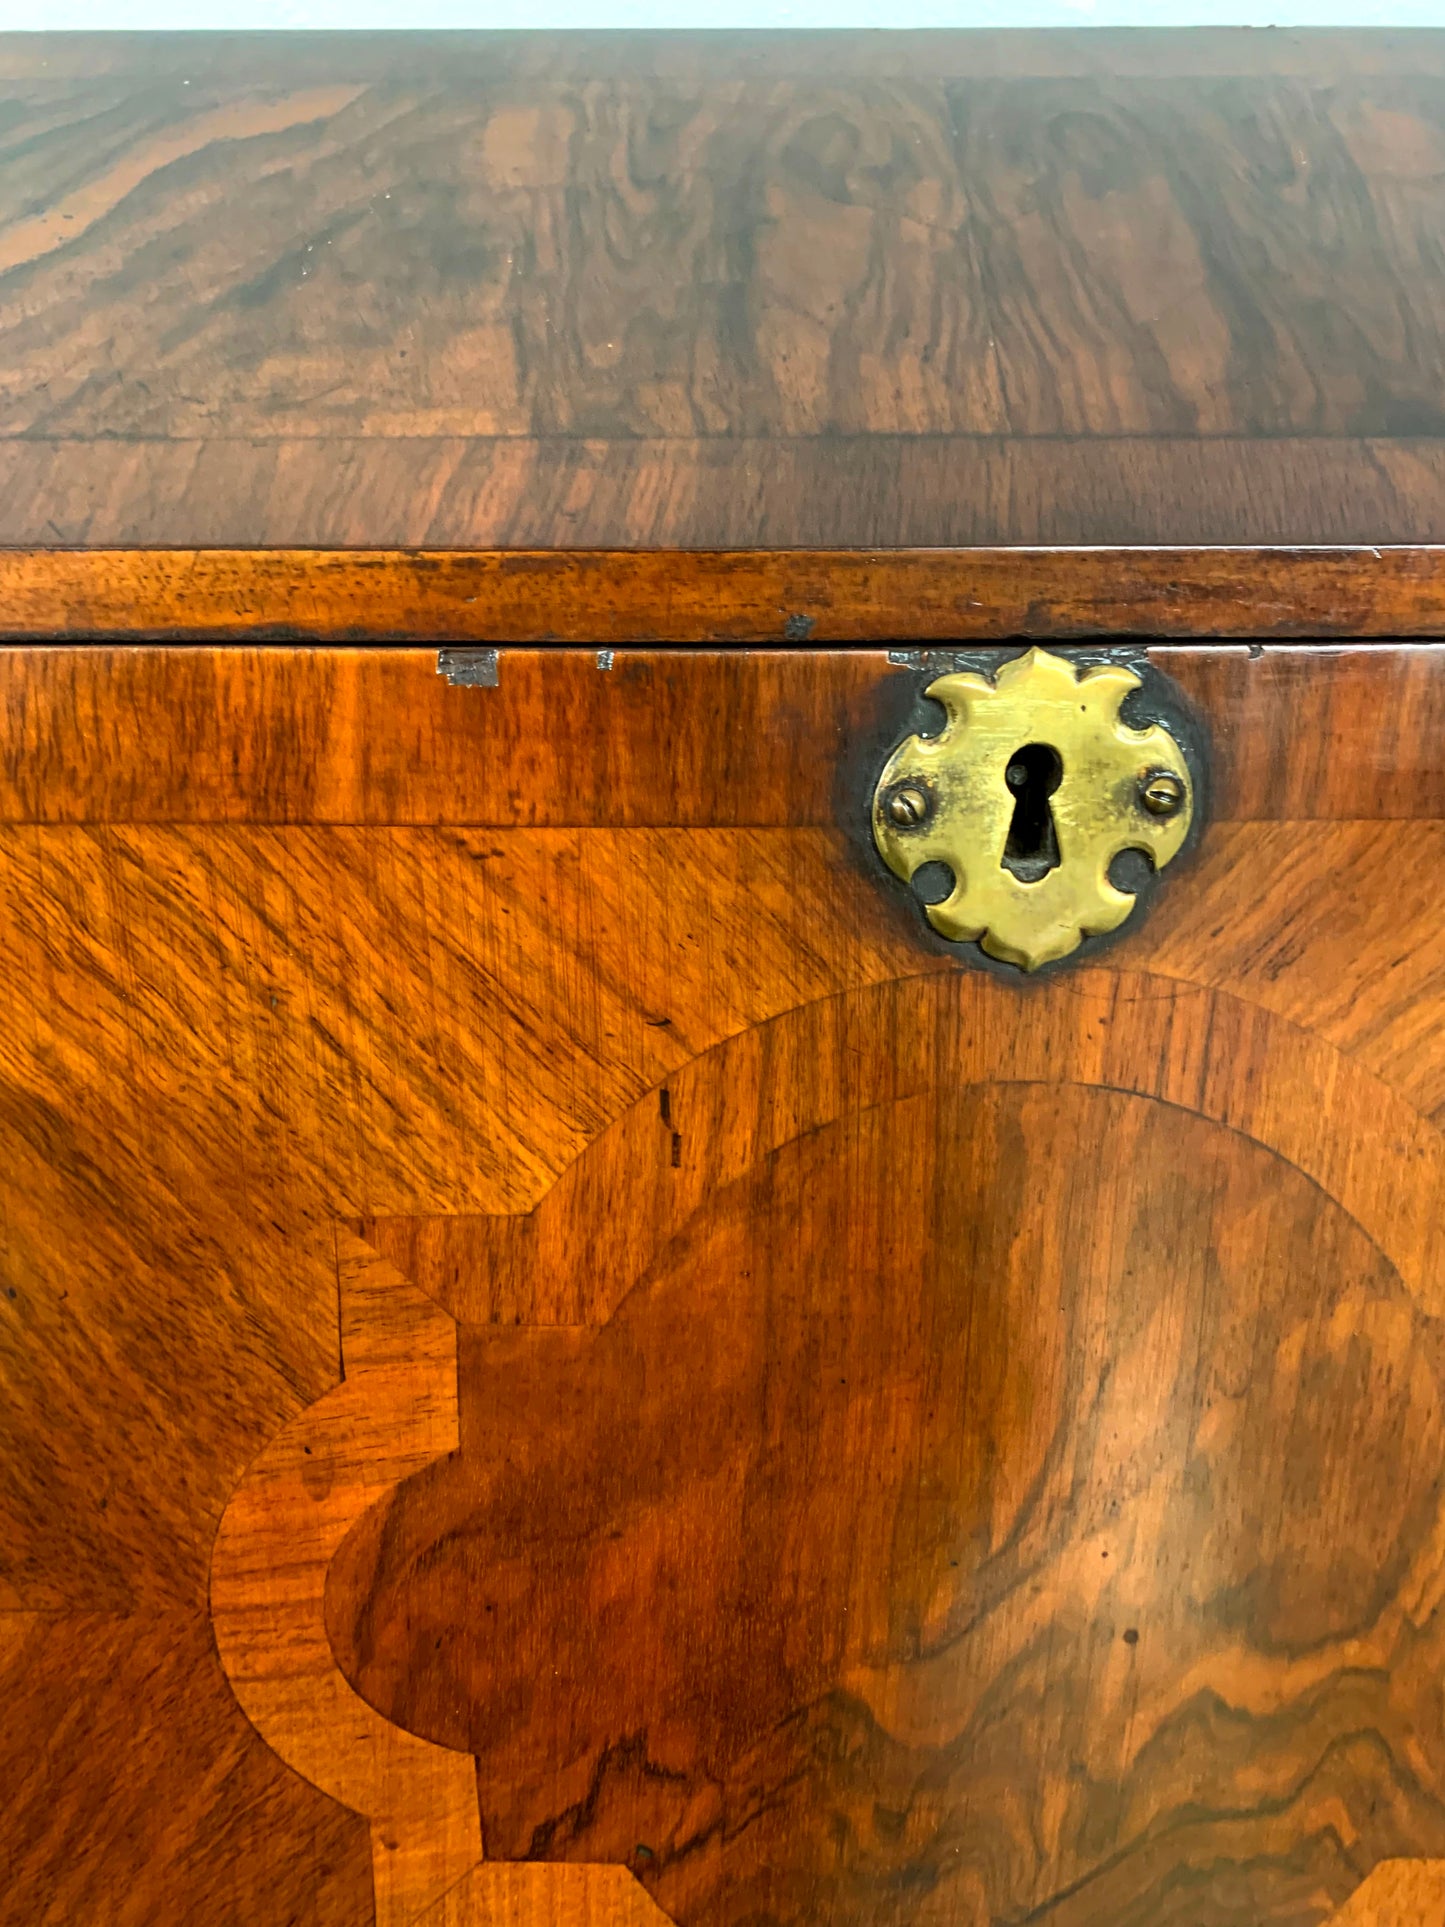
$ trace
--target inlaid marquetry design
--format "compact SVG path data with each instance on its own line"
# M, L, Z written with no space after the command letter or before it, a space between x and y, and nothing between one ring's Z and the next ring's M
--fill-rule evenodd
M904 980L802 1007L693 1060L599 1137L526 1220L375 1218L342 1246L347 1382L292 1425L227 1511L212 1585L223 1659L263 1737L371 1821L380 1920L400 1922L453 1888L447 1922L547 1919L583 1866L609 1868L605 1920L698 1927L892 1919L925 1894L929 1920L1007 1919L1032 1898L1051 1922L1218 1918L1226 1891L1269 1920L1360 1879L1332 1861L1335 1811L1347 1813L1367 1861L1399 1835L1445 1847L1445 1733L1428 1740L1445 1636L1435 1623L1445 1558L1438 1463L1445 1448L1444 1141L1381 1083L1321 1042L1228 996L1129 972L1087 972L1040 999L967 975ZM287 1638L292 1593L320 1666L307 1701ZM1384 1453L1399 1465L1386 1504L1370 1470ZM318 1546L305 1575L285 1546Z
M502 651L495 687L451 687L428 649L105 647L0 651L8 755L0 761L0 1784L0 1919L25 1927L197 1920L223 1927L644 1927L816 1922L935 1927L1024 1919L1070 1927L1436 1927L1444 1850L1441 1127L1445 1124L1444 653L1430 646L1191 648L1168 658L1213 742L1211 811L1190 868L1109 951L1053 982L964 971L880 879L861 804L907 721L923 664L877 651Z

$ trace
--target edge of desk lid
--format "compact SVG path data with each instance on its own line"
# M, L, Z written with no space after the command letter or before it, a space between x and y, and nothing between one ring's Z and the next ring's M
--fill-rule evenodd
M552 550L21 548L0 550L0 639L219 642L844 645L1134 636L1168 640L1445 637L1445 546L1288 548L1019 548L844 550Z

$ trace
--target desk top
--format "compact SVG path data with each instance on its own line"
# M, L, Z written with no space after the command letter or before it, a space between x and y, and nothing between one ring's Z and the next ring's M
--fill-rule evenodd
M768 546L1441 542L1445 530L1445 33L1170 32L1033 34L0 36L0 543L94 545Z

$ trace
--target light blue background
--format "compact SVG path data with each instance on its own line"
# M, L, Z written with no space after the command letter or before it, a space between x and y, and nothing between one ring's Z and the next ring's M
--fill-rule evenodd
M188 29L197 27L286 29L451 28L894 28L1140 26L1445 27L1445 0L1139 0L219 0L210 19L198 0L0 0L0 27L7 29Z

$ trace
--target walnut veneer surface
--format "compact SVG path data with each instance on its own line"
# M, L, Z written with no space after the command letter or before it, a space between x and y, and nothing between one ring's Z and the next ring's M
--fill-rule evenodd
M0 541L34 543L846 546L855 544L1440 541L1445 525L1445 33L1170 32L1133 34L0 36Z

